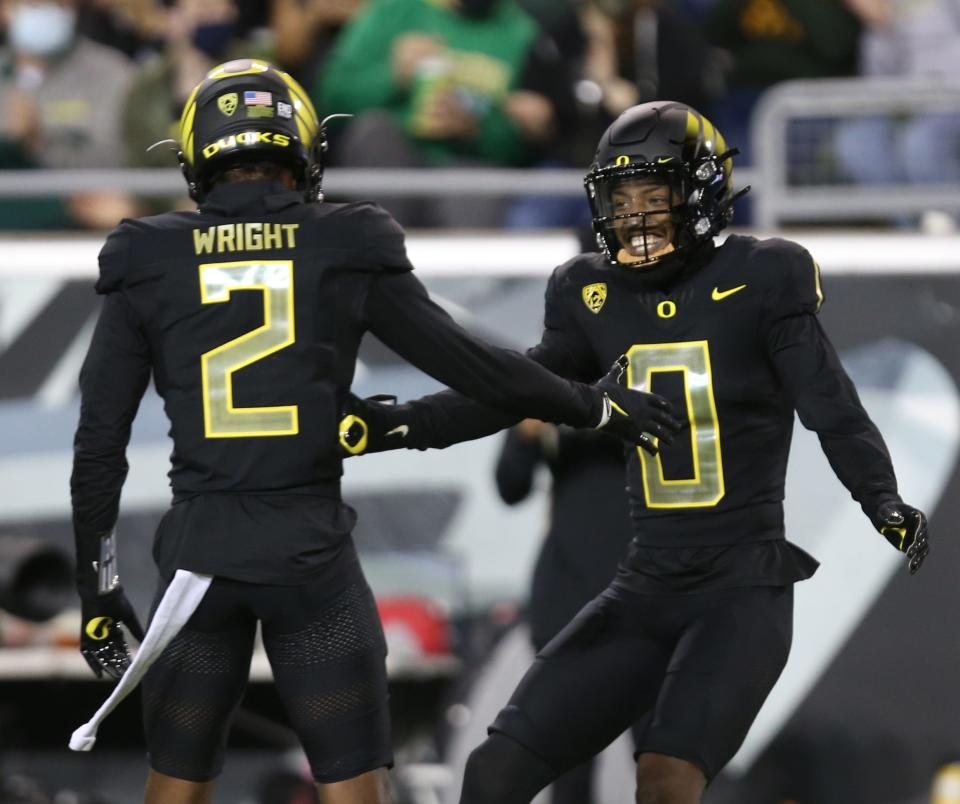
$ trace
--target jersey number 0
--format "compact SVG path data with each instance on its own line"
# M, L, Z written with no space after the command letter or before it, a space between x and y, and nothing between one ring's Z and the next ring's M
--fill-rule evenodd
M650 391L653 374L657 372L679 372L683 374L686 411L689 422L694 477L677 479L665 479L661 457L650 455L642 449L636 449L640 457L646 505L651 508L713 507L722 499L725 493L719 425L713 390L713 381L708 342L703 341L634 345L628 351L628 385L636 390Z
M292 344L295 338L293 262L287 261L245 261L203 264L199 266L201 299L204 304L229 302L233 290L258 290L263 294L264 321L263 325L203 354L201 361L204 425L206 438L231 438L296 435L299 430L297 405L260 407L234 407L232 374Z

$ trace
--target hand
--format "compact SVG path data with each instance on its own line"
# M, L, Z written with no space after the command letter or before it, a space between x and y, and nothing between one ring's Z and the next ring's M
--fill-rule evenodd
M552 132L554 117L553 105L548 98L538 93L526 90L517 90L510 93L504 101L503 108L504 112L520 130L526 140L533 142L540 142L546 140Z
M409 427L397 406L395 397L387 395L378 395L365 399L361 399L350 393L341 413L342 417L338 429L339 441L344 457L403 448L406 446L405 439L409 432Z
M872 518L875 527L894 547L907 556L910 575L918 572L929 552L927 525L926 516L920 511L903 503L890 501L881 504Z
M430 97L422 109L417 112L416 134L419 138L434 140L469 140L474 138L478 131L478 118L464 106L454 90L449 89L438 93Z
M26 151L34 153L38 150L37 146L41 135L41 124L39 112L35 99L28 93L18 89L10 93L7 102L7 127L11 138L17 140Z
M441 54L445 50L442 38L422 33L412 32L398 37L394 42L392 52L392 61L394 78L397 84L405 86L410 83L421 61L427 58Z
M623 386L621 382L629 361L623 354L615 362L608 374L594 385L605 396L605 408L604 415L597 427L639 446L652 455L658 452L660 442L671 444L673 434L681 428L682 423L673 416L670 404L666 399L654 394L629 389Z
M116 226L120 219L139 216L141 211L136 201L123 191L105 190L98 190L67 196L66 206L75 222L86 228L108 230Z
M143 642L144 632L134 611L121 586L106 594L83 599L81 608L82 614L80 642L81 653L97 677L101 678L105 672L112 679L119 679L130 665L130 657L126 641L120 626L125 625L133 637L139 642Z
M516 425L516 430L521 439L525 441L532 442L540 440L546 429L551 426L539 420L527 418L523 420Z
M859 18L862 24L869 28L884 29L889 27L893 18L893 5L891 0L844 0L844 5Z

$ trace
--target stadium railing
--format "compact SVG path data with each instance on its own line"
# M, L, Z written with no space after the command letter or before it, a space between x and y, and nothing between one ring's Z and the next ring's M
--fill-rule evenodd
M457 169L357 169L332 167L325 172L324 189L328 194L341 197L374 197L412 196L425 197L542 196L583 198L585 169L496 169L487 168ZM71 170L0 170L0 198L19 198L53 196L99 190L122 190L137 196L168 196L187 195L184 181L178 169L75 169ZM751 183L752 170L737 170L737 180L742 183Z
M754 171L755 225L766 230L788 223L889 221L917 216L929 210L960 213L960 187L948 184L910 184L906 183L859 185L842 175L832 144L838 124L859 118L881 116L901 119L918 114L960 112L960 79L870 79L859 78L784 82L765 92L753 114L751 136L755 166Z

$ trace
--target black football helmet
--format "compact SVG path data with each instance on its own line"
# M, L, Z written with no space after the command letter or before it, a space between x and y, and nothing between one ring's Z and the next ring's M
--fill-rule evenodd
M663 224L671 222L673 251L679 253L719 233L732 219L734 201L748 191L749 187L733 193L733 156L739 151L728 148L722 135L707 118L685 104L664 101L641 104L628 109L613 122L600 139L593 165L584 180L599 246L610 261L642 266L657 262L663 254L660 248L651 249L648 244L657 242L656 231L670 231ZM646 180L669 187L670 195L662 210L637 212L616 203L613 196L618 188ZM628 258L617 260L625 248Z
M324 150L327 146L323 126L319 121L308 95L294 79L268 62L254 59L239 59L215 66L193 90L184 107L179 126L179 157L192 199L202 201L217 175L240 162L267 161L290 165L307 200L320 200Z

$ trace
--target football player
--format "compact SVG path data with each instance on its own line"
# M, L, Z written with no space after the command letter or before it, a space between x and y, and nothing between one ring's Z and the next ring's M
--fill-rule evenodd
M605 131L585 183L600 251L581 255L556 269L547 285L544 335L529 356L560 374L585 381L599 377L611 360L622 354L627 385L666 396L684 421L683 430L657 454L629 449L628 492L635 537L613 583L586 607L544 648L467 763L461 804L525 804L550 781L594 754L643 715L647 717L637 761L637 801L641 804L692 804L736 751L787 660L792 634L792 585L813 575L818 563L785 539L782 501L795 410L806 427L816 431L833 469L876 528L907 557L910 573L918 571L928 551L925 515L901 501L889 455L817 318L823 299L819 268L808 252L788 240L730 236L718 247L713 238L730 222L733 200L732 151L706 117L680 103L660 102L631 107ZM439 447L492 432L517 420L448 391L394 408L356 400L354 412L367 423L368 450Z
M228 726L245 688L258 620L281 698L307 755L324 802L365 804L380 800L382 769L391 765L383 636L372 596L358 565L350 535L355 513L340 500L341 451L335 427L352 378L361 335L367 330L434 378L499 408L577 426L601 426L648 448L676 428L666 401L652 394L626 390L609 377L593 387L557 377L522 355L489 346L467 334L433 303L411 271L401 228L375 204L319 204L324 131L302 87L266 62L243 59L215 67L195 89L184 107L177 143L191 194L200 209L120 222L101 251L97 291L106 298L80 377L82 399L71 485L83 624L80 647L94 671L120 677L129 664L121 623L139 638L139 625L114 572L113 539L131 424L151 374L171 423L173 504L159 526L154 551L162 580L153 620L135 664L119 687L129 688L144 669L143 716L151 768L145 799L153 804L208 801L223 759ZM70 747L88 751L95 738L95 724L76 731Z

